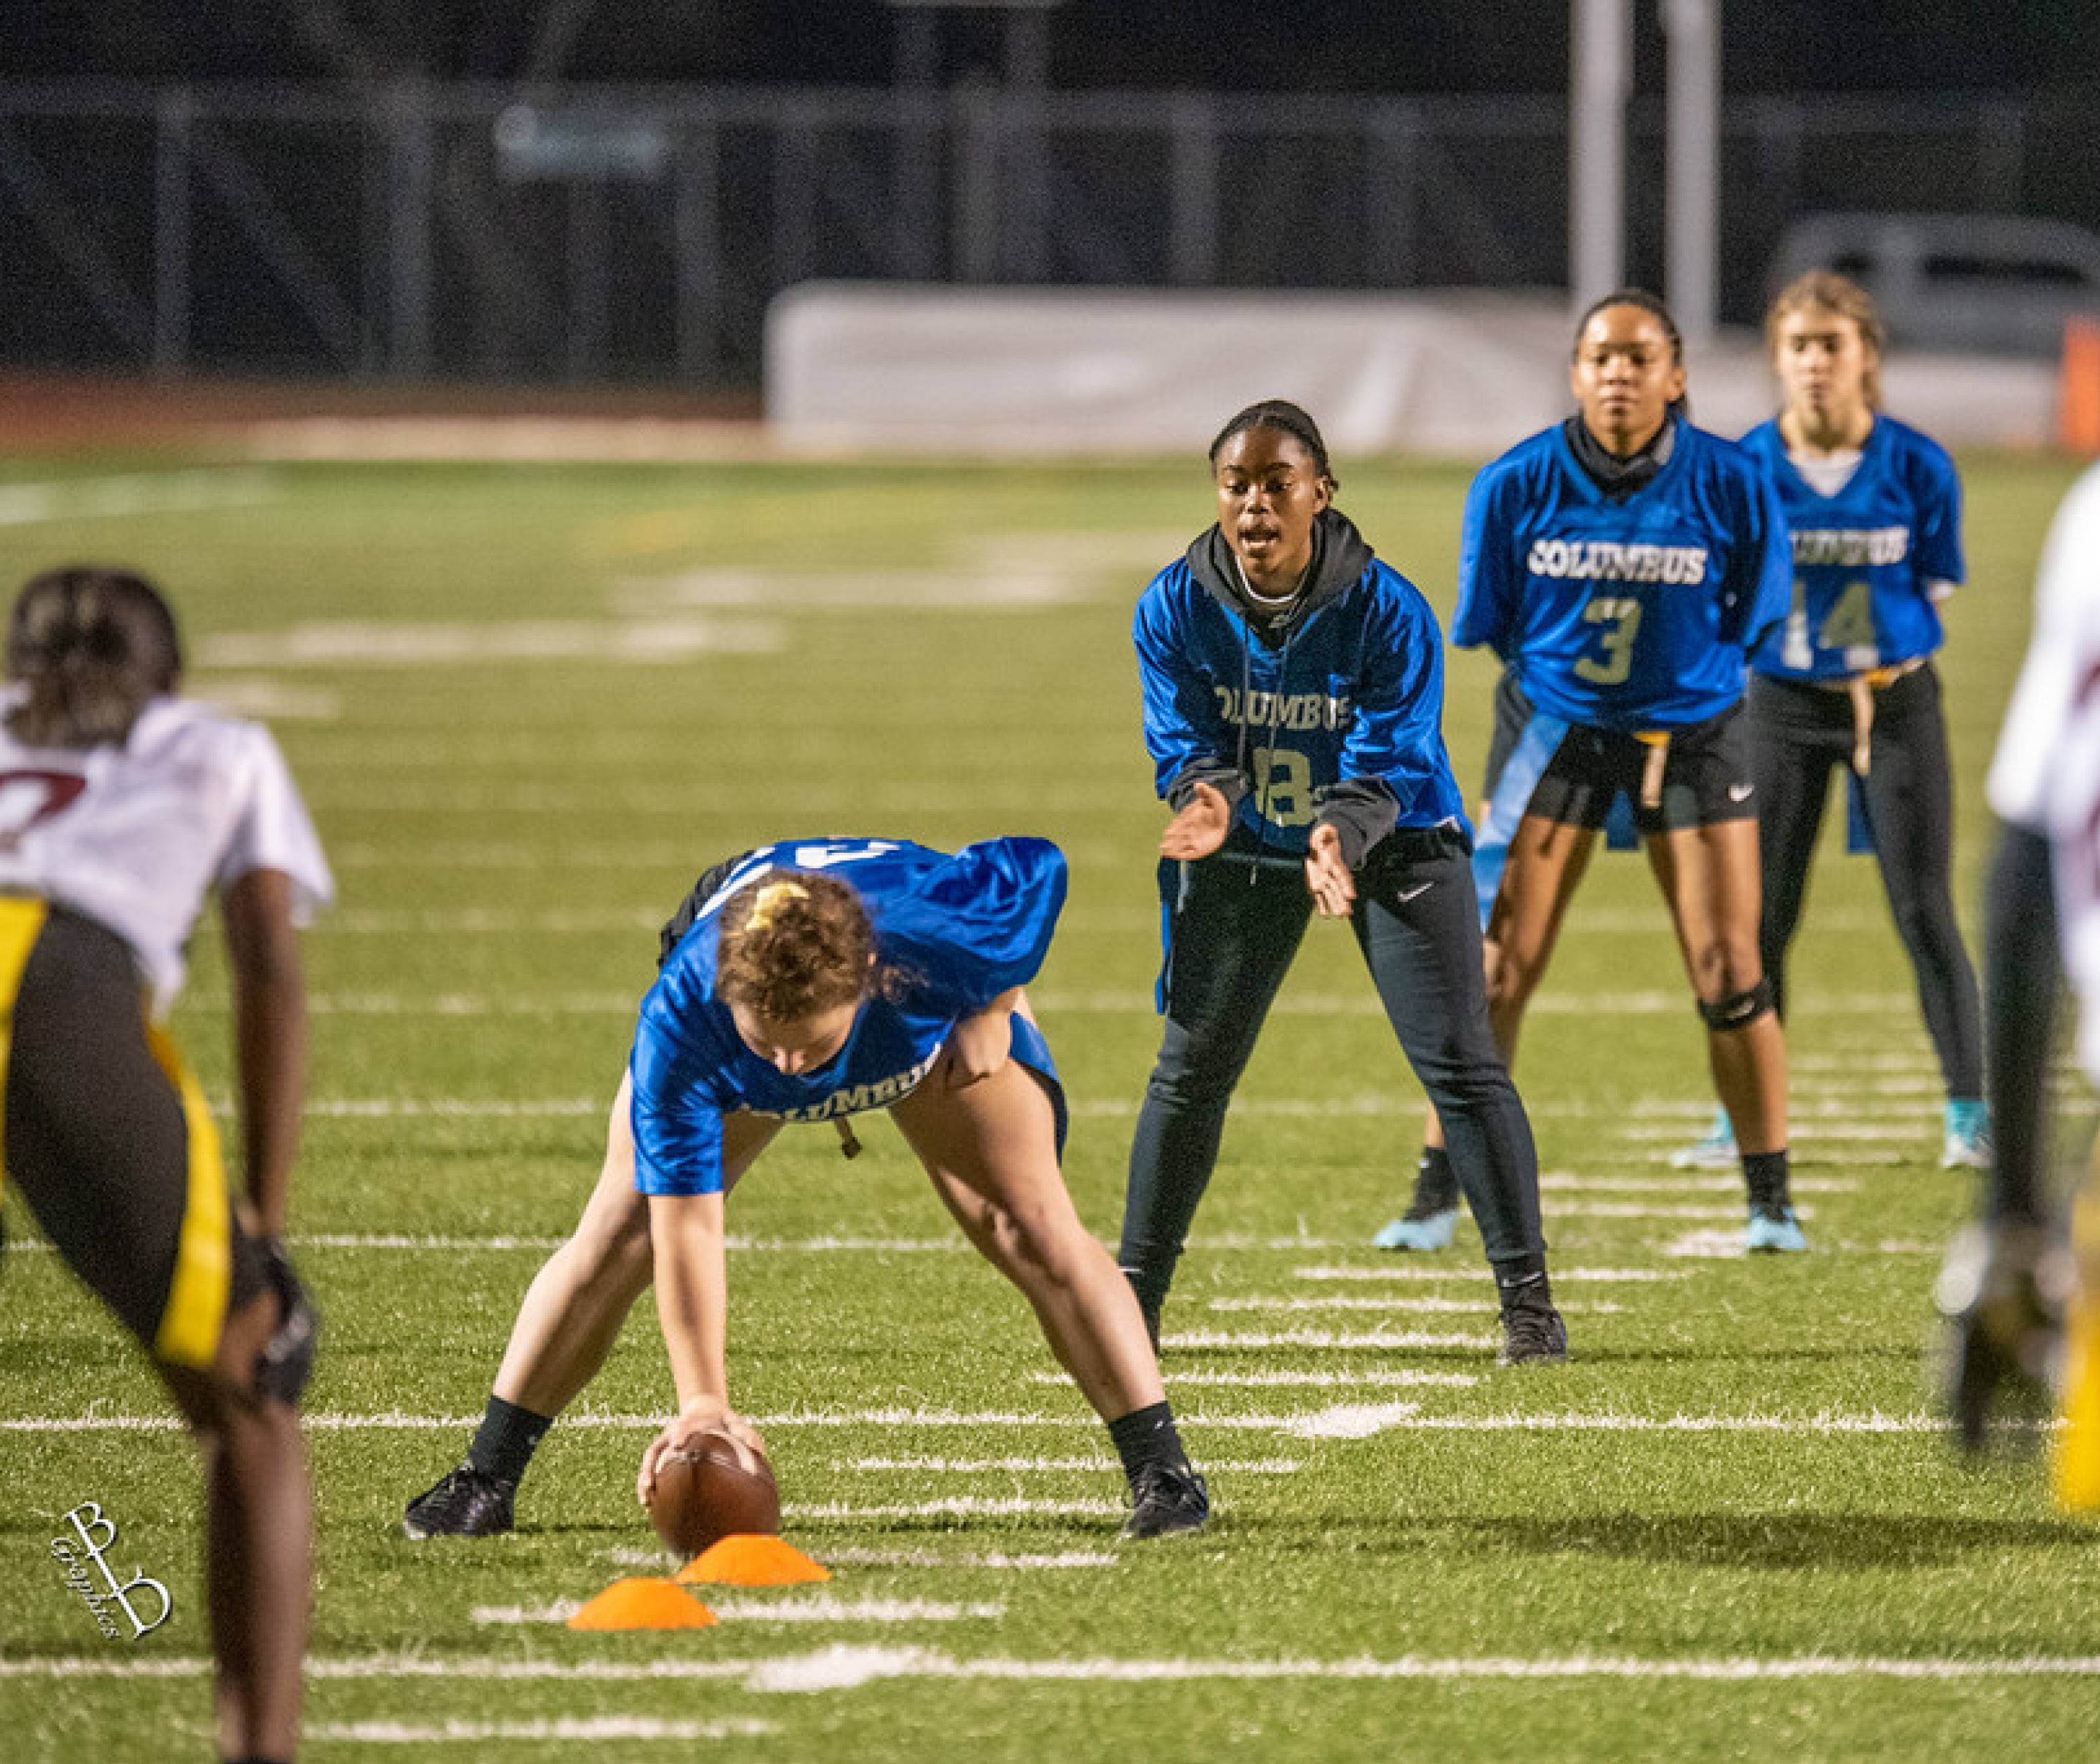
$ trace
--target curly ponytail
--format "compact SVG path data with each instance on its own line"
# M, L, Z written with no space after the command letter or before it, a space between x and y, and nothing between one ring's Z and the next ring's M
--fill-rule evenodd
M146 579L122 569L73 565L44 572L27 582L15 601L6 640L7 676L26 686L26 696L7 714L7 730L18 739L31 746L82 747L123 742L149 699L174 690L183 663L173 612Z

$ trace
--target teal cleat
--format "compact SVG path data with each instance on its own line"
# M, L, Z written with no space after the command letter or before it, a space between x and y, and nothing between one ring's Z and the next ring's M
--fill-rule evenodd
M1711 1127L1704 1137L1670 1153L1669 1160L1670 1168L1683 1170L1734 1170L1739 1161L1739 1152L1730 1118L1725 1109L1717 1109Z
M1809 1246L1792 1206L1785 1203L1751 1206L1745 1232L1745 1247L1749 1253L1787 1253L1807 1251Z
M1941 1167L1944 1170L1965 1169L1983 1171L1993 1167L1994 1151L1988 1103L1981 1100L1954 1100L1946 1105L1944 1138Z
M1458 1208L1423 1212L1413 1208L1405 1215L1390 1221L1374 1236L1374 1245L1381 1249L1400 1251L1435 1252L1449 1248L1460 1214Z

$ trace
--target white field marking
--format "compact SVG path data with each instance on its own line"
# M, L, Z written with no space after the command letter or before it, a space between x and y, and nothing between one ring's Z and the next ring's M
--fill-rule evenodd
M1053 556L1009 571L851 571L803 575L754 569L698 571L628 584L629 602L686 609L761 609L776 614L876 608L969 611L1056 606L1101 598L1099 576L1062 567Z
M1302 1281L1395 1282L1477 1280L1477 1270L1462 1268L1436 1268L1401 1261L1397 1265L1370 1267L1313 1266L1294 1269L1290 1277ZM1555 1286L1564 1289L1569 1284L1596 1283L1648 1283L1679 1281L1688 1277L1683 1271L1652 1268L1555 1268L1551 1276Z
M1004 1603L983 1602L965 1604L918 1600L863 1599L849 1600L826 1593L790 1602L744 1599L720 1594L709 1588L704 1596L708 1608L723 1621L771 1622L859 1622L887 1624L948 1622L1004 1617L1007 1607ZM470 1614L473 1623L485 1626L533 1626L565 1623L582 1607L580 1601L563 1600L538 1607L476 1606Z
M373 869L408 874L429 870L588 870L597 878L615 871L667 871L690 876L696 857L688 843L636 840L608 846L580 843L570 845L484 840L477 841L418 840L412 846L348 841L330 847L329 855L334 870ZM1063 844L1067 860L1076 868L1107 869L1127 862L1128 849L1105 843L1093 846L1074 841Z
M1170 1333L1164 1337L1164 1345L1188 1351L1298 1348L1383 1351L1397 1349L1479 1348L1496 1347L1497 1338L1490 1335L1448 1334L1416 1330L1379 1329L1368 1333L1343 1334L1314 1330L1301 1329L1252 1334L1201 1330Z
M941 1458L861 1458L840 1461L836 1467L853 1471L929 1473L965 1475L1052 1472L1114 1472L1120 1468L1116 1460L1105 1453L1088 1457L1048 1458L1009 1457L1000 1458L963 1459ZM1206 1460L1206 1472L1255 1475L1282 1475L1296 1474L1303 1466L1292 1458L1260 1460Z
M1480 1382L1476 1374L1399 1368L1379 1368L1349 1371L1251 1370L1241 1372L1175 1370L1168 1377L1173 1386L1219 1386L1233 1387L1396 1388L1424 1387L1469 1387ZM1031 1382L1063 1387L1070 1383L1063 1373L1037 1372L1030 1374Z
M216 633L197 646L202 664L218 668L288 669L309 666L408 668L473 666L496 662L589 660L643 664L667 664L708 654L751 655L777 652L786 647L786 629L777 620L684 616L651 620L585 620L472 623L342 621L309 621L274 632Z
M1207 1303L1209 1310L1238 1312L1295 1312L1344 1310L1388 1313L1477 1314L1486 1307L1484 1299L1458 1299L1423 1294L1380 1296L1323 1294L1307 1297L1255 1296L1212 1299ZM1563 1314L1616 1315L1625 1308L1613 1301L1570 1301L1562 1298L1556 1307Z
M615 933L660 929L668 914L639 908L596 911L554 911L525 912L481 909L424 909L406 911L377 909L337 909L315 921L307 935L492 934L499 936Z
M1742 1259L1749 1255L1744 1242L1741 1226L1732 1230L1713 1229L1694 1232L1676 1237L1662 1247L1661 1253L1670 1257L1689 1259Z
M304 1668L309 1679L329 1682L450 1678L463 1682L633 1683L737 1681L753 1692L844 1690L888 1680L913 1678L1019 1682L1383 1681L1693 1680L1740 1683L1860 1679L1921 1682L2100 1677L2100 1655L1863 1656L1823 1654L1670 1657L1593 1654L1524 1657L1487 1656L1207 1660L1097 1656L1030 1660L993 1656L961 1659L927 1649L833 1645L803 1654L734 1660L671 1656L651 1660L453 1656L427 1653L311 1657ZM159 1658L96 1655L0 1660L0 1680L203 1679L214 1668L205 1656Z
M335 721L342 719L342 696L333 689L295 685L271 678L226 676L202 681L188 681L186 694L235 715L272 721ZM310 762L302 765L302 771L308 770Z
M1283 1430L1295 1437L1310 1439L1362 1439L1412 1422L1419 1412L1419 1404L1405 1402L1382 1405L1341 1405L1291 1421Z
M287 1241L295 1248L362 1251L461 1253L548 1253L567 1240L562 1236L462 1236L318 1233L291 1234ZM730 1249L743 1253L784 1252L796 1255L836 1252L887 1254L974 1254L967 1241L957 1236L936 1240L857 1238L823 1237L798 1240L750 1239L731 1234L727 1241ZM50 1253L53 1247L46 1239L10 1237L0 1249L7 1253ZM1061 1374L1053 1382L1067 1383Z
M1009 1518L1031 1515L1096 1518L1110 1516L1126 1510L1121 1502L1111 1501L963 1495L938 1497L921 1502L889 1503L832 1502L783 1504L783 1518L805 1523L915 1520L932 1518Z
M996 1551L941 1553L922 1550L849 1547L826 1550L824 1559L828 1567L967 1568L1025 1572L1101 1568L1116 1566L1121 1559L1111 1553L1080 1550L1030 1554Z
M307 1723L303 1735L309 1741L412 1745L505 1743L593 1743L617 1741L717 1740L768 1736L778 1731L777 1724L743 1717L698 1721L633 1717L601 1717L494 1722L459 1720L426 1722L388 1721Z
M1556 1202L1552 1210L1555 1219L1573 1218L1701 1221L1741 1220L1745 1214L1743 1206L1653 1204L1601 1202ZM1796 1211L1804 1220L1812 1216L1812 1210L1798 1206Z
M1708 1175L1688 1173L1674 1177L1593 1177L1557 1174L1539 1177L1542 1191L1581 1193L1680 1194L1688 1193L1741 1193L1743 1186L1739 1175ZM1857 1191L1860 1185L1855 1180L1839 1177L1794 1178L1790 1185L1793 1191L1847 1194Z
M259 505L279 500L280 493L271 474L253 466L222 469L196 469L64 480L0 487L0 526L16 526L102 517L121 517Z

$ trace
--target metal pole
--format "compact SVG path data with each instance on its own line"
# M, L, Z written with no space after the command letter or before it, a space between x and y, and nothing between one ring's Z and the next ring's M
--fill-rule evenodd
M1718 266L1720 51L1719 0L1664 0L1664 20L1668 42L1666 146L1666 293L1687 344L1696 346L1712 340L1718 318Z
M1569 290L1574 313L1621 284L1625 272L1625 110L1630 92L1630 15L1628 0L1573 0L1570 125Z

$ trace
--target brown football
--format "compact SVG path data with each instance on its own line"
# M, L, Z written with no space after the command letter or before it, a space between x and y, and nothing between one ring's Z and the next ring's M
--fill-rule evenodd
M726 1431L717 1428L659 1458L648 1509L651 1521L664 1541L682 1559L690 1559L723 1537L735 1534L777 1534L779 1524L779 1494L774 1477L766 1456Z

